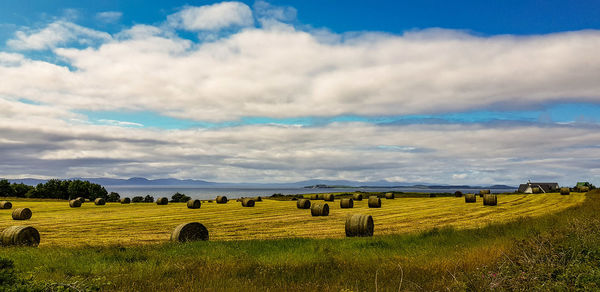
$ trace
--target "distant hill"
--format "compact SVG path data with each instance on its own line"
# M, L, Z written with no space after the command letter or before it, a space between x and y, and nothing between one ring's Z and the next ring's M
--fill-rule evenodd
M195 186L199 187L234 188L296 188L313 187L319 185L319 187L355 187L378 188L405 187L436 189L434 188L477 189L517 189L517 187L504 185L480 186L425 184L427 183L413 182L400 184L396 182L390 182L382 180L371 182L360 182L344 180L329 180L315 179L286 183L222 183L188 179L184 180L171 178L157 179L148 179L140 177L135 177L127 179L105 178L68 178L71 180L85 180L105 186ZM23 179L7 179L11 182L16 183L22 183L35 186L40 183L44 183L48 180L28 178Z

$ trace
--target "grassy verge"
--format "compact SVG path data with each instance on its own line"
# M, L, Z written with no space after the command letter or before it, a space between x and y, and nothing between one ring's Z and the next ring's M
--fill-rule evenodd
M84 289L131 291L195 291L206 290L257 291L335 291L462 290L568 290L572 289L595 290L600 282L600 218L596 217L600 209L600 192L589 192L584 204L556 213L534 218L521 218L506 224L489 225L480 229L457 230L449 227L413 234L377 236L372 238L334 239L293 239L199 242L187 244L166 244L125 247L120 246L64 248L53 247L35 248L2 248L0 257L13 261L16 274L34 287L56 287L61 283Z

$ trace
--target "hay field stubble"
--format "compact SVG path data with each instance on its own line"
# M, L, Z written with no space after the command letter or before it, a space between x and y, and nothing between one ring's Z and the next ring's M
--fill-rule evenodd
M11 199L14 208L29 207L33 213L32 219L25 221L12 221L11 216L12 210L0 210L0 230L12 225L29 225L38 229L41 235L41 246L58 246L67 247L88 246L135 245L167 242L174 227L185 222L200 222L208 228L211 240L271 239L296 237L309 238L341 238L345 236L344 225L347 214L368 214L373 216L375 223L375 236L382 235L419 232L437 227L451 226L457 229L476 228L492 223L504 223L522 217L535 217L563 210L583 202L585 195L577 192L565 197L555 193L530 195L498 195L498 206L483 206L481 197L476 203L466 204L463 198L450 197L382 199L382 209L368 209L366 200L355 201L353 209L340 209L338 197L335 202L329 202L330 215L325 217L311 217L309 209L296 209L296 201L279 201L266 199L252 208L243 208L239 202L231 201L226 204L220 204L203 202L201 209L188 209L185 203L170 203L165 206L147 203L134 203L130 204L108 203L104 206L98 206L88 202L77 208L70 208L67 201L43 201Z

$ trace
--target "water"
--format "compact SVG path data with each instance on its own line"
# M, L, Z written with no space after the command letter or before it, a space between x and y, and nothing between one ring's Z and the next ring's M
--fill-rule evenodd
M213 199L217 196L224 195L231 199L233 198L257 196L269 196L275 193L285 194L283 195L292 194L322 193L339 192L354 192L358 191L369 192L387 192L392 191L411 192L434 193L453 193L456 191L460 191L464 193L478 193L479 189L443 188L425 188L409 187L387 188L319 188L315 189L309 188L211 188L177 186L105 186L108 192L117 192L123 197L144 196L149 195L154 196L155 199L159 197L170 197L177 192L185 194L195 199ZM499 193L514 192L516 189L492 189L492 193Z

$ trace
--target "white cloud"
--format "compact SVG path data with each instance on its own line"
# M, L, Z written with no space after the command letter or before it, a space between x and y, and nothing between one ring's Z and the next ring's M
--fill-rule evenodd
M73 42L76 42L82 45L90 45L99 41L103 42L111 40L110 34L83 27L68 21L59 20L50 24L45 28L37 30L21 31L17 31L14 38L7 41L7 45L13 49L22 50L41 50L50 49Z
M96 19L103 22L108 23L112 23L116 22L120 20L122 16L122 12L114 11L104 11L106 12L101 12L96 14Z
M137 25L119 34L117 39L96 48L78 49L73 48L55 49L56 54L76 69L40 62L23 62L21 66L0 67L0 73L5 77L0 87L0 94L15 96L76 109L134 109L155 111L169 116L206 121L225 121L247 116L260 116L280 118L303 116L370 115L396 115L456 112L488 108L515 109L553 102L600 102L600 84L595 76L600 76L600 55L595 53L600 44L600 32L592 30L523 37L504 36L478 37L461 32L441 30L411 32L402 36L365 33L341 36L340 41L323 41L323 36L288 28L249 29L206 43L196 44L155 26Z
M192 31L200 31L207 30L211 31L220 30L225 28L250 26L254 23L252 12L246 4L239 2L222 2L214 4L196 7L192 6L186 7L180 11L168 17L168 23L174 27Z
M103 124L118 126L125 127L142 127L145 125L138 123L132 122L122 121L107 119L100 119L97 121Z

